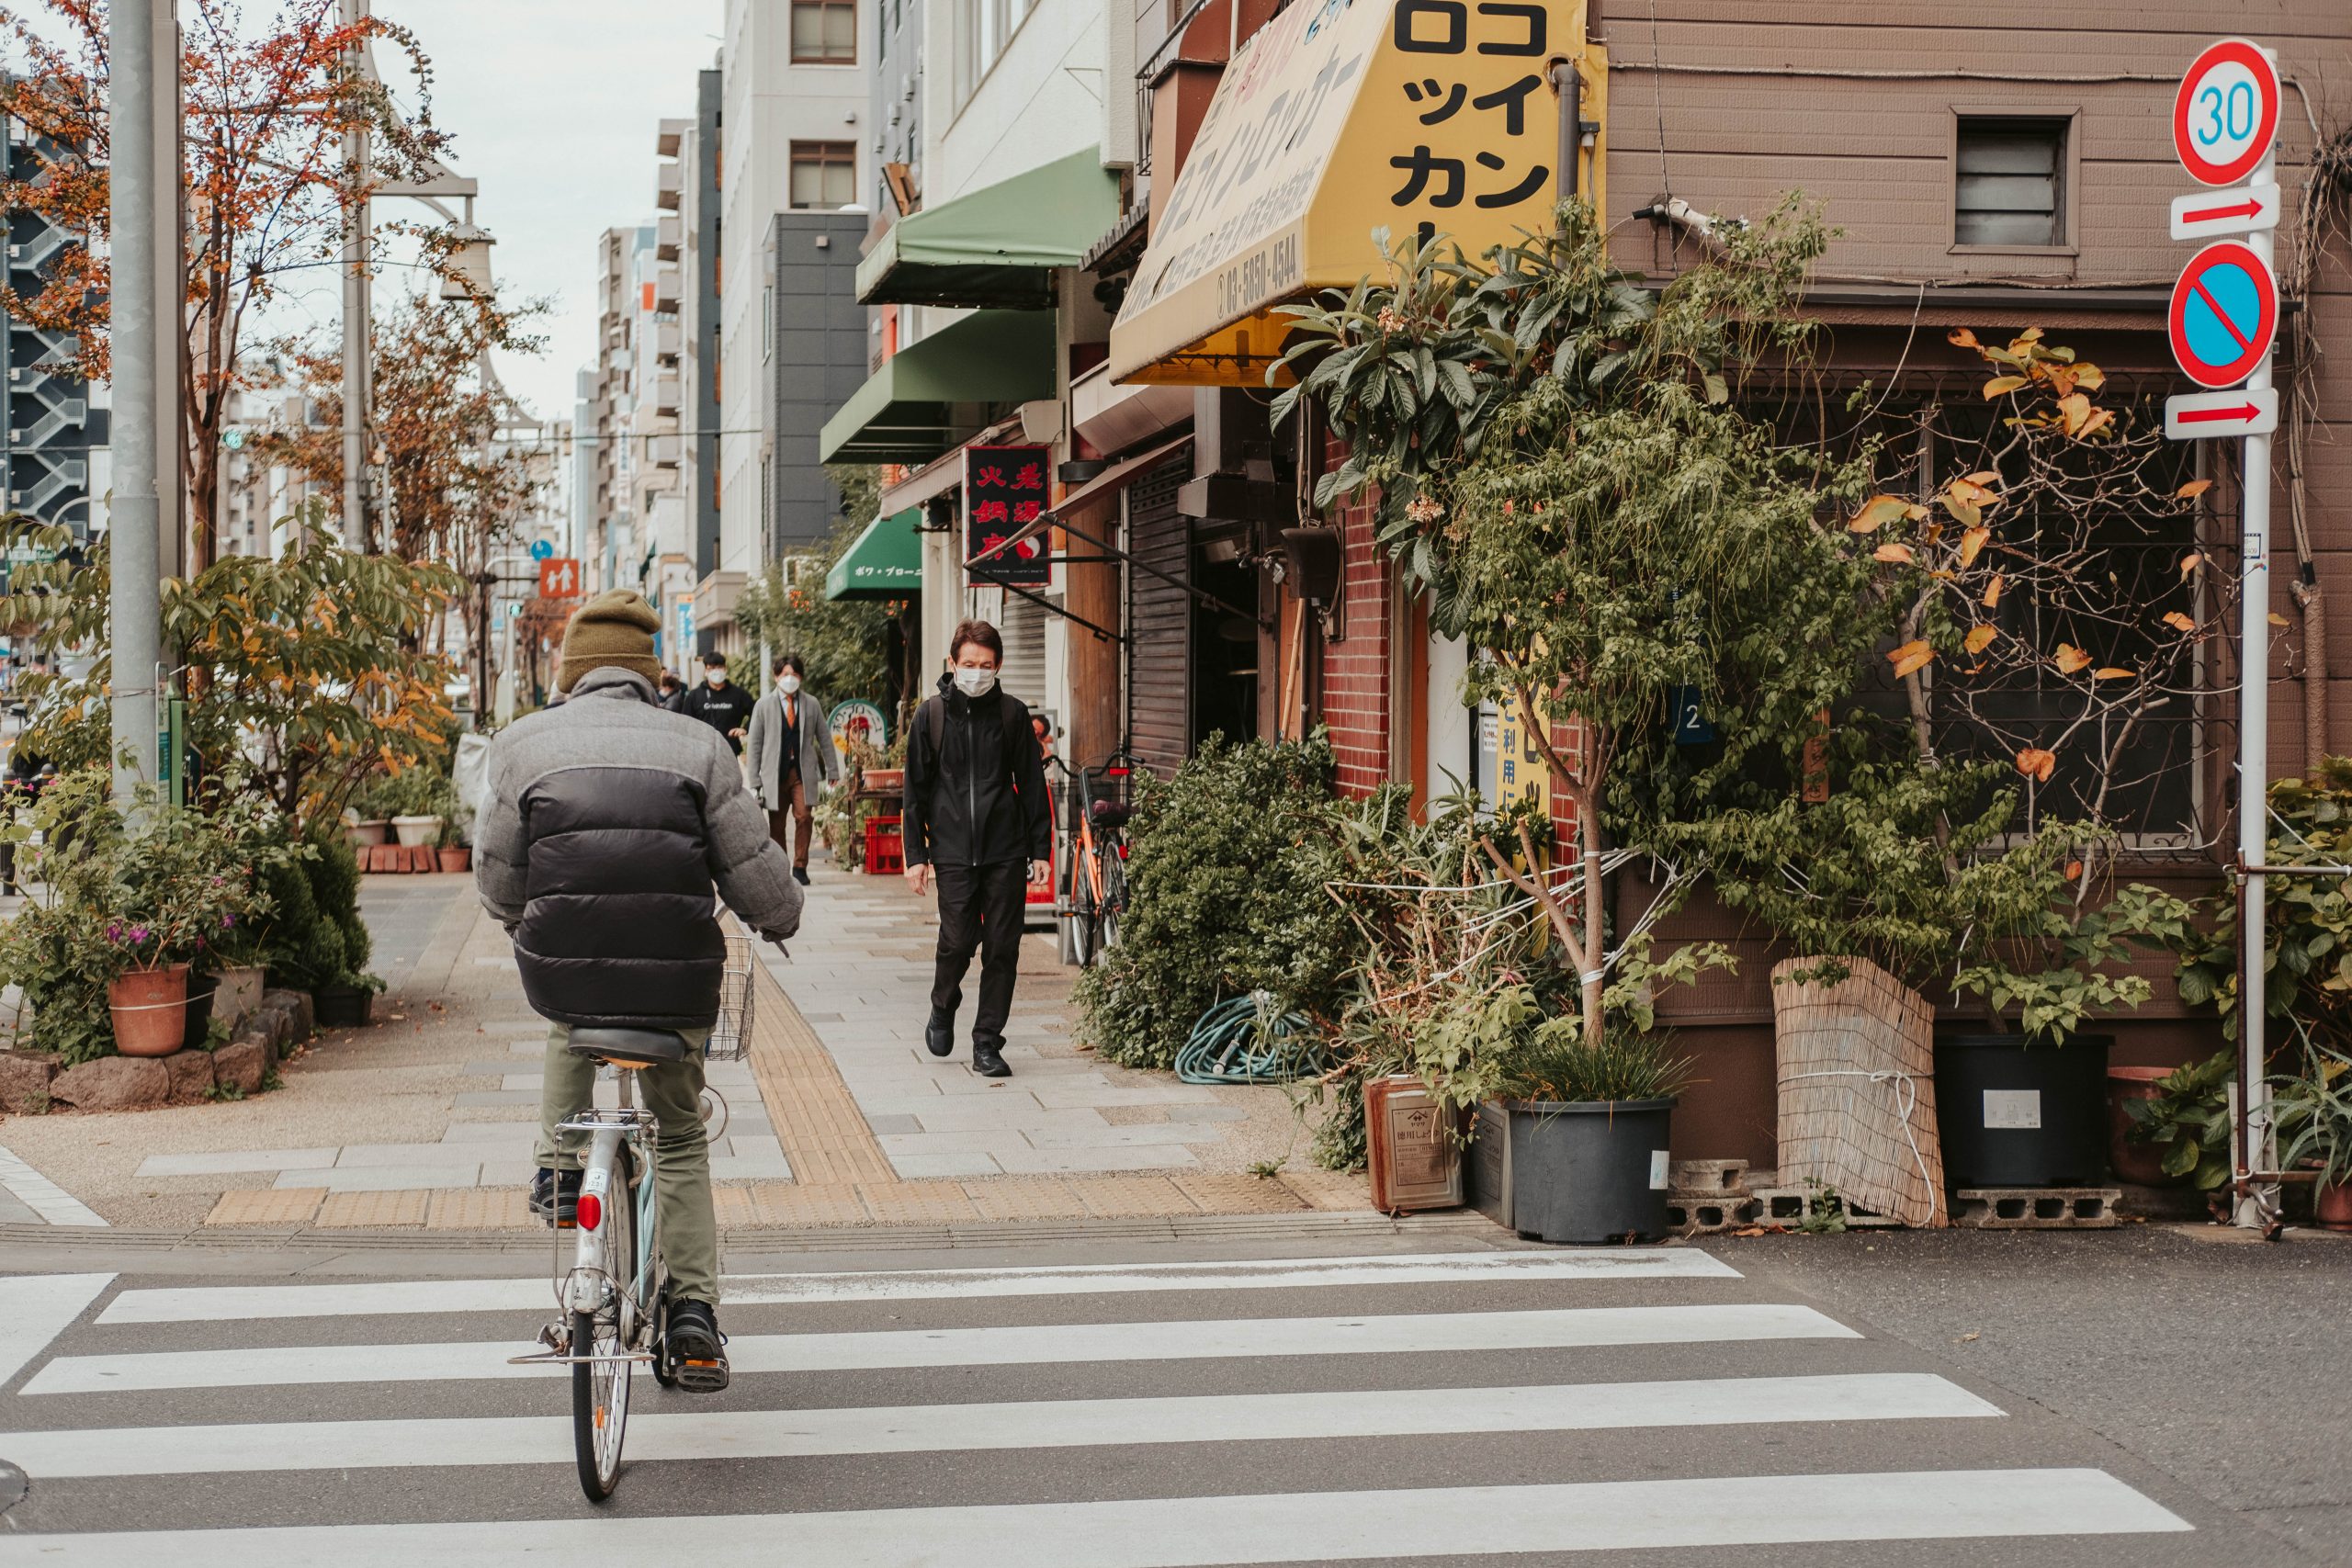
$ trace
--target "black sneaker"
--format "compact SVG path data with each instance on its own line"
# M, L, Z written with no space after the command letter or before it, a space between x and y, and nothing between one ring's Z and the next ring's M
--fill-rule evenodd
M989 1078L1006 1078L1012 1076L1012 1070L1003 1058L997 1043L975 1040L973 1046L971 1070L978 1076Z
M796 866L792 874L796 881L802 886L807 886L810 885L810 878L806 866Z
M934 1009L926 1025L925 1037L926 1047L933 1055L944 1058L952 1054L954 1047L954 1020L952 1015L941 1013Z
M577 1169L557 1171L542 1168L536 1172L530 1186L529 1211L537 1220L562 1228L576 1224L577 1204L582 1184L582 1172Z
M729 1369L725 1351L726 1338L718 1326L713 1307L693 1300L677 1299L671 1301L666 1314L665 1340L662 1348L677 1387L693 1393L715 1393L729 1386Z

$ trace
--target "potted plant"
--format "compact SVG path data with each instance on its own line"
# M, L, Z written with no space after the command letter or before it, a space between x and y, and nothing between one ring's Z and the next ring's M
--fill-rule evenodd
M438 871L452 874L468 872L470 866L470 849L460 839L455 819L444 818L435 854Z
M369 998L382 984L365 970L373 943L357 908L358 870L355 850L338 834L314 828L293 855L268 869L262 881L272 904L271 925L261 950L273 983L310 991L314 998L316 1021L323 1026L367 1022Z
M2186 901L2138 885L2123 888L2104 907L2084 908L2074 902L2068 873L2082 842L2052 829L2035 842L2039 853L2008 862L2021 878L2025 918L1986 947L1981 961L1958 970L1953 990L1982 1000L1988 1029L1939 1034L1935 1047L1939 1127L1948 1179L1957 1187L2020 1188L2089 1185L2102 1178L2108 1142L2107 1055L2114 1037L2089 1027L2097 1017L2142 1005L2154 994L2147 976L2115 971L2140 946L2177 943L2187 931L2191 909Z
M2277 1080L2273 1109L2283 1169L2311 1168L2316 1172L2313 1189L2313 1213L2316 1223L2330 1230L2352 1232L2352 1061L2323 1047L2310 1047L2302 1074Z
M1591 1041L1575 1018L1555 1017L1538 1026L1527 1051L1513 1063L1508 1111L1514 1229L1549 1242L1576 1243L1653 1239L1666 1233L1671 1111L1692 1076L1692 1059L1669 1055L1657 1034L1616 1030Z
M449 780L433 763L412 763L379 783L371 796L379 809L387 813L399 843L411 849L438 845L445 821L454 814L455 794Z
M2214 1192L2230 1179L2231 1121L2227 1091L2236 1069L2235 1053L2225 1050L2201 1061L2173 1068L2110 1068L2110 1164L2118 1178L2143 1185L2161 1186L2185 1182L2201 1192Z

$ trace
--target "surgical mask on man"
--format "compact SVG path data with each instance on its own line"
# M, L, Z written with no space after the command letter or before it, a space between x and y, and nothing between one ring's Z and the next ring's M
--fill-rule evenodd
M997 676L994 671L982 668L958 667L954 671L954 680L956 686L967 698L977 698L989 693L995 687Z
M723 667L710 669L707 673L707 682L710 686L715 688L723 684L726 679L726 672Z
M800 678L796 674L788 672L779 677L777 683L779 689L784 694L790 695L797 694L801 686Z

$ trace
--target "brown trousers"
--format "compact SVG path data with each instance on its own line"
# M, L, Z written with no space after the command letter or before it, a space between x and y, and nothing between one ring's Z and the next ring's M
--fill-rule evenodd
M808 863L814 837L813 812L800 773L797 769L785 774L782 783L783 797L767 811L771 838L777 847L790 854L796 868L805 869ZM796 849L792 835L797 827L797 844Z

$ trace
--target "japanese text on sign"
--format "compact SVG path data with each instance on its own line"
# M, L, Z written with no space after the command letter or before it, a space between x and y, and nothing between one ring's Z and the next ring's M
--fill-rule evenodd
M1006 541L1038 522L1048 501L1048 448L1039 446L967 447L965 497L967 525L967 558L974 582L1044 587L1050 580L1047 541L1042 529L1007 547Z

